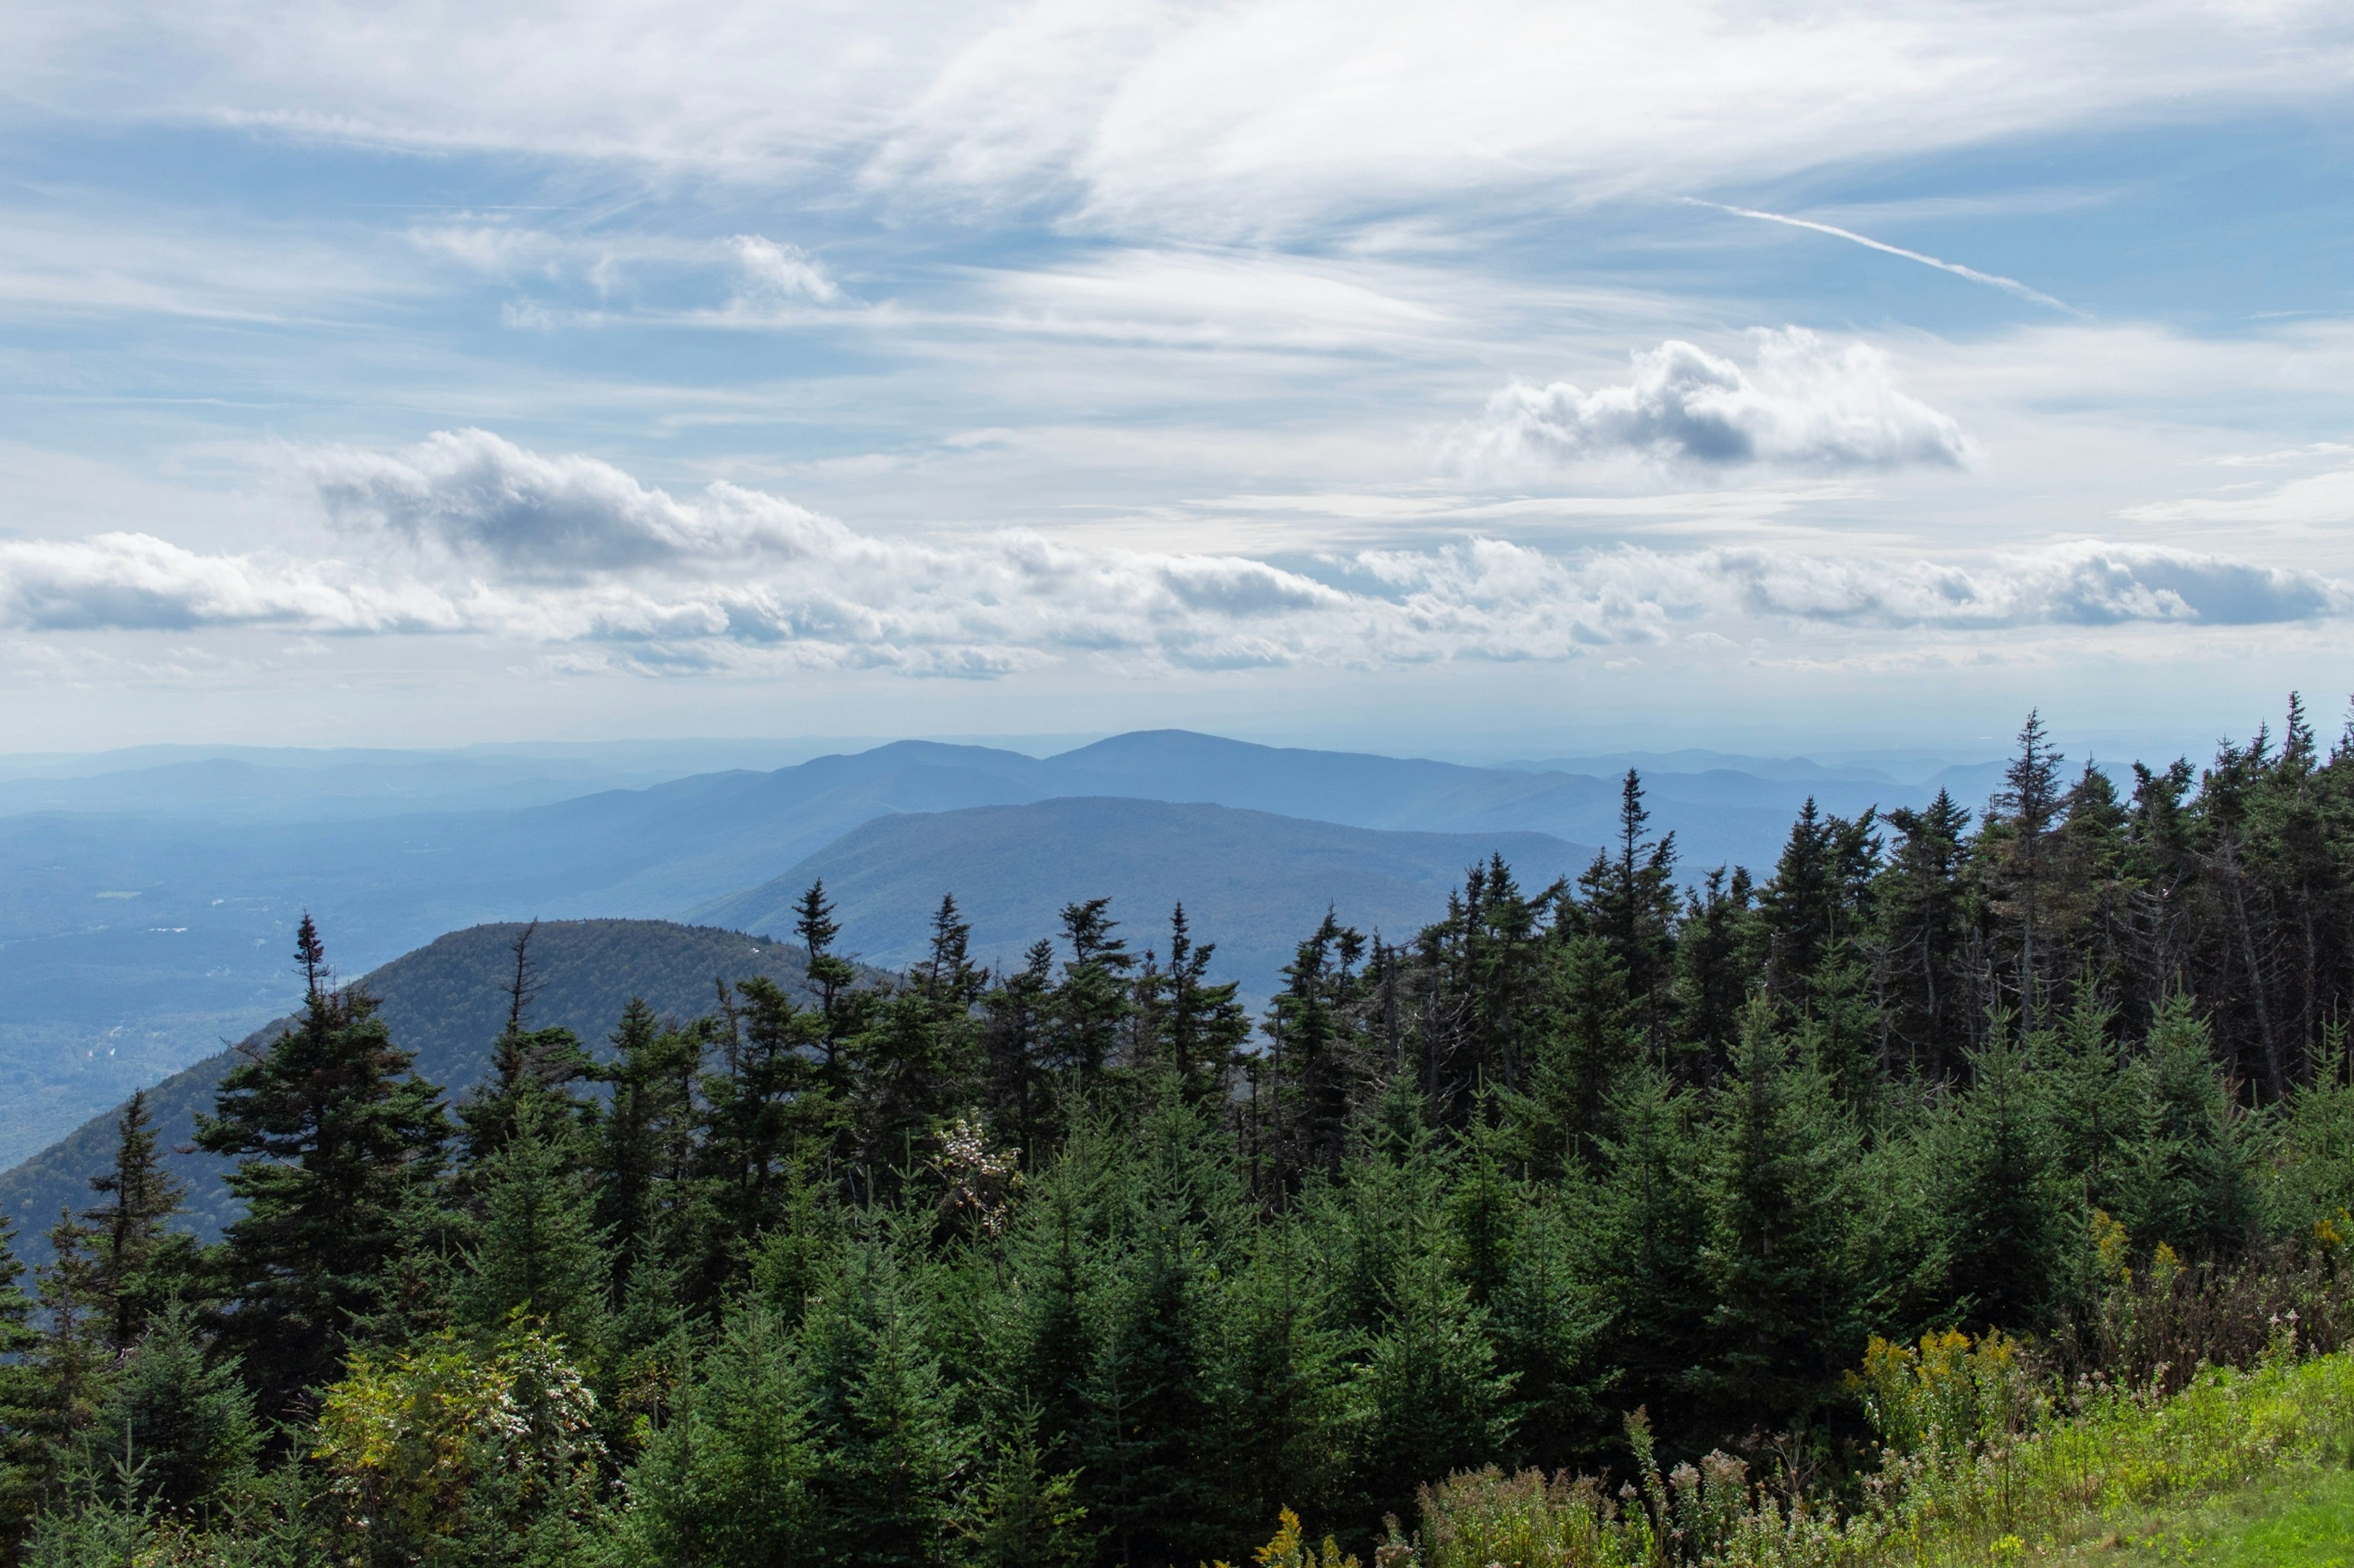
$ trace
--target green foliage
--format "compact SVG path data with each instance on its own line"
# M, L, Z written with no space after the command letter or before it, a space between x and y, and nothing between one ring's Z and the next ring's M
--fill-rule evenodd
M182 1302L167 1304L109 1381L84 1442L94 1456L136 1455L134 1481L127 1494L116 1488L122 1473L101 1469L99 1489L116 1503L150 1505L164 1515L186 1515L251 1476L263 1437L235 1361L209 1357L193 1310Z
M413 1055L395 1044L366 993L319 989L321 948L306 916L300 955L313 980L300 1023L223 1078L216 1114L201 1121L198 1140L207 1150L240 1160L228 1184L246 1207L246 1216L228 1228L220 1267L235 1308L223 1325L265 1387L265 1411L278 1412L300 1391L333 1381L349 1322L385 1305L387 1266L403 1252L402 1218L417 1192L439 1181L449 1128L437 1088L409 1072Z
M2059 1404L2177 1394L2292 1333L2330 1349L2354 1340L2354 1095L2328 991L2353 866L2354 751L2320 756L2295 721L2288 739L2137 777L2129 803L2095 771L2067 779L2036 727L1978 832L1950 800L1886 818L1803 812L1769 880L1723 869L1680 895L1673 843L1648 837L1638 779L1625 781L1618 841L1576 883L1526 890L1498 856L1471 866L1443 919L1394 946L1328 912L1302 935L1257 1038L1180 909L1163 955L1131 947L1104 900L1080 900L1011 972L984 971L953 899L935 906L926 956L896 977L857 969L822 885L796 906L805 988L771 977L719 982L701 1017L621 999L594 1031L535 1022L530 932L510 941L475 1050L487 1069L452 1122L373 1001L327 985L315 928L300 939L312 997L297 1026L244 1055L204 1128L249 1207L209 1254L173 1234L177 1191L143 1101L114 1127L95 1207L61 1216L36 1309L0 1259L0 1503L24 1552L215 1563L938 1563L1236 1561L1283 1518L1261 1561L1399 1564L1414 1547L1378 1522L1422 1506L1424 1550L1447 1562L1815 1562L1927 1536L1930 1500L1993 1529L1978 1475L2061 1436ZM1560 1479L1579 1467L1616 1469L1625 1491ZM1866 1477L1865 1423L1876 1421L1889 1467Z
M732 1317L669 1421L652 1434L643 1454L625 1476L609 1551L613 1562L634 1568L664 1568L691 1563L702 1568L761 1568L820 1559L825 1524L817 1489L823 1468L823 1448L813 1435L808 1389L793 1358L791 1340L772 1315L749 1306Z

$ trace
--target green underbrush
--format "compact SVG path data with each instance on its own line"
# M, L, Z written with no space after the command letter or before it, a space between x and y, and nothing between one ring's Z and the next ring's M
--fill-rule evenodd
M1602 1480L1487 1470L1459 1474L1422 1494L1421 1529L1382 1550L1382 1568L1631 1568L1683 1563L1743 1568L1911 1568L2100 1560L2232 1563L2343 1563L2354 1556L2354 1355L2298 1358L2292 1325L2252 1371L2200 1368L2175 1392L2115 1387L2089 1376L2068 1387L2040 1382L2014 1344L1999 1337L1929 1336L1918 1350L1877 1343L1858 1383L1884 1438L1882 1463L1850 1499L1795 1494L1751 1478L1744 1462L1720 1453L1661 1474L1640 1419L1628 1424L1638 1474L1613 1489Z

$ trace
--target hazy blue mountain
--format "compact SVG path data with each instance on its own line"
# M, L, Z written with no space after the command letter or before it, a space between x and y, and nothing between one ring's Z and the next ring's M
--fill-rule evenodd
M1132 950L1167 950L1168 916L1182 902L1195 939L1217 943L1214 978L1240 980L1246 995L1262 1001L1279 987L1279 971L1330 906L1361 930L1402 941L1444 913L1447 896L1471 865L1500 853L1531 888L1584 868L1595 852L1544 834L1512 832L1463 834L1374 831L1226 807L1096 796L883 818L860 827L765 885L703 906L699 918L774 935L790 932L792 903L813 880L823 878L848 949L883 968L906 967L926 950L931 916L944 894L953 894L973 927L973 951L980 960L1017 967L1031 942L1054 933L1064 905L1107 895Z
M1119 736L1042 758L1002 747L907 741L769 768L724 768L659 779L666 743L471 749L451 753L161 748L44 764L97 772L0 782L0 1162L21 1156L90 1114L283 1012L294 1001L281 959L303 908L316 914L339 956L367 969L458 927L530 916L670 917L771 880L874 819L1088 796L1216 805L1360 828L1479 835L1536 832L1573 843L1606 843L1616 834L1619 778L1267 747L1173 730ZM1930 787L1811 774L1776 779L1725 768L1647 773L1654 832L1675 832L1688 874L1733 860L1766 871L1806 796L1840 813L1927 799ZM683 742L670 766L744 755L788 743ZM1950 769L1966 805L1982 807L1986 788L1970 769ZM8 800L51 800L64 789L74 808L9 811ZM504 791L511 799L495 809L461 809ZM632 768L631 787L599 787Z
M534 1027L570 1027L593 1045L606 1038L631 997L642 997L666 1015L684 1019L710 1010L716 982L764 976L804 992L805 959L800 948L727 930L655 921L591 920L543 923L528 948L540 986L528 1019ZM455 931L370 972L357 983L383 1002L382 1013L398 1043L418 1052L418 1070L456 1097L487 1072L487 1050L504 1022L518 924L498 924ZM48 1249L38 1239L64 1205L80 1209L95 1202L86 1182L112 1158L118 1105L0 1176L0 1213L20 1228L17 1251L37 1260ZM154 1084L149 1097L165 1147L178 1150L194 1138L193 1113L212 1108L214 1089L240 1050L260 1048L288 1024L281 1017L230 1049L217 1053ZM191 1187L189 1227L209 1237L229 1216L228 1195L218 1183L227 1162L200 1152L175 1152L165 1161Z

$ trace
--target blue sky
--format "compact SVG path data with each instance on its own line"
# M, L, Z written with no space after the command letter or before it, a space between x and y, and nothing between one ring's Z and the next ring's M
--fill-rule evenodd
M2354 23L2327 5L18 5L0 19L1 665L17 750L171 740L430 743L635 735L1085 732L1170 723L1267 737L1472 755L1622 746L1975 746L2037 704L2082 746L2197 747L2277 710L2291 686L2329 713L2354 684L2354 227L2348 200Z

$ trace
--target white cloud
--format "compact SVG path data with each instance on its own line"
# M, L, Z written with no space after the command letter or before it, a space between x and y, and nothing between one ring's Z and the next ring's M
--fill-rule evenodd
M277 625L336 631L413 631L457 630L465 623L461 609L440 592L419 584L374 585L340 572L335 564L280 564L245 554L198 554L145 534L111 533L77 540L0 541L0 626L28 630L177 630L244 625Z
M346 528L377 528L525 579L567 581L605 572L709 567L761 557L788 560L835 553L847 533L842 525L775 497L723 484L713 486L702 503L683 503L600 461L582 456L546 457L525 450L485 430L441 431L398 456L355 449L317 450L298 460L336 524Z
M1557 555L1496 539L1326 556L1299 570L1245 556L1069 548L1022 529L933 541L872 536L767 493L717 482L684 500L587 456L540 456L483 431L457 431L393 455L334 448L303 453L300 464L356 547L416 545L405 575L382 559L283 564L247 556L197 554L143 535L0 545L0 626L47 631L270 624L327 633L461 631L529 642L587 645L635 668L676 672L769 662L974 676L1089 658L1133 667L1377 666L1460 661L1557 661L1745 621L1969 632L2118 624L2246 625L2341 617L2354 609L2348 588L2315 574L2187 551L2084 542L1967 563L1845 558L1748 547L1671 553L1627 547Z
M818 303L830 303L841 298L841 291L818 261L799 247L776 242L758 235L738 235L728 241L744 277L737 300L754 305L806 300Z
M1633 354L1633 380L1588 392L1563 381L1538 387L1516 381L1492 397L1483 420L1458 435L1456 450L1475 466L1527 467L1628 456L1669 463L1716 468L1756 464L1828 468L1888 468L1918 464L1956 466L1966 461L1969 450L1956 421L1899 389L1881 352L1859 341L1837 347L1803 328L1757 332L1755 373L1680 339Z
M438 4L384 10L355 0L227 0L203 8L97 0L85 5L19 4L0 23L0 69L16 101L84 115L202 118L288 133L436 148L469 147L825 180L857 166L886 198L1069 209L1115 232L1237 238L1395 212L1401 204L1545 192L1555 200L1660 189L1690 194L1831 164L1930 154L2038 133L2340 93L2354 62L2344 8L2317 1L2137 0L2051 7L2013 0L1918 0L1764 8L1730 0L1662 0L1644 6L1554 0L1466 0L1455 5L1295 0L1227 5L1173 0L1011 0L962 5L517 1L487 28L474 11Z
M2249 524L2341 525L2354 522L2354 469L2338 469L2249 493L2197 496L2125 508L2119 515L2134 521L2155 523L2221 523ZM2328 450L2337 444L2328 442L2317 450Z

